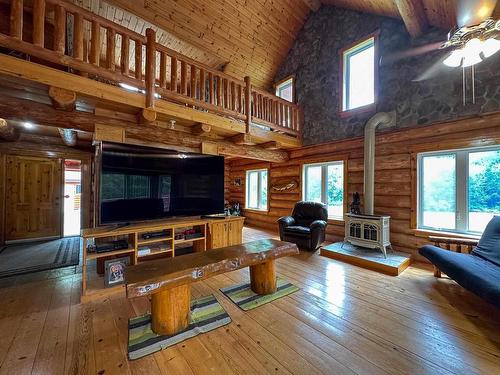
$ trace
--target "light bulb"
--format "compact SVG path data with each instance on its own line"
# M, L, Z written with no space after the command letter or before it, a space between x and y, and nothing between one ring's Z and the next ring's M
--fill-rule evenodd
M452 51L450 55L443 61L443 64L450 67L459 67L462 63L463 57L463 53L462 49L458 49L453 51Z
M489 39L488 39L482 43L482 52L485 58L487 58L491 56L500 50L500 41L495 39L496 38L491 38Z

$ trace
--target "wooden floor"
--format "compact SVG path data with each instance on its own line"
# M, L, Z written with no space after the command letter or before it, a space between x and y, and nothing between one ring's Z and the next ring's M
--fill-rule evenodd
M149 374L262 374L267 373L322 374L500 374L500 312L446 279L435 280L429 267L410 267L401 276L394 278L308 253L302 253L296 257L277 260L278 274L301 288L298 292L249 312L242 312L220 293L217 289L248 279L248 270L242 270L212 278L194 285L193 297L214 293L233 319L231 324L137 361L126 360L127 318L145 312L150 305L146 299L129 300L120 295L83 305L79 304L80 274L64 270L41 273L0 280L0 374ZM268 233L245 228L245 241L270 237Z

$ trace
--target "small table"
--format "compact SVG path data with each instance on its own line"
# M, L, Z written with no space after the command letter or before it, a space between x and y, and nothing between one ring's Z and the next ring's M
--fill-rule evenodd
M171 258L152 261L128 267L125 272L127 298L131 298L151 295L151 325L153 332L162 335L173 335L185 329L189 323L191 299L191 283L209 278L216 275L250 266L251 289L256 293L262 295L275 293L276 289L276 280L275 259L282 257L298 254L299 250L295 244L271 239L265 239L237 245Z

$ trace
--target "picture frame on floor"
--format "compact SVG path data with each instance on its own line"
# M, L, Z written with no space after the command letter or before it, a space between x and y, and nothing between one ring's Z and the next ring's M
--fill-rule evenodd
M105 265L104 266L105 270L104 281L105 287L111 287L122 284L125 282L124 275L125 268L131 263L129 257L122 257L114 259L105 261Z

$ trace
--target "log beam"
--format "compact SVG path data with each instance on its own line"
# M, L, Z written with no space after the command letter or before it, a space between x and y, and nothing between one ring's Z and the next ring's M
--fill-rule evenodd
M55 109L67 111L72 111L75 109L76 99L76 92L52 86L49 89L49 96Z
M12 124L8 123L6 119L0 118L0 139L2 140L11 142L16 141L20 138L20 134L19 129L15 128Z
M404 22L409 33L413 38L417 37L421 35L425 32L429 25L425 12L422 0L394 0L400 14Z
M77 141L77 133L75 130L60 128L58 130L63 142L66 146L72 147L76 145Z
M261 147L267 150L277 150L283 148L281 144L278 142L274 141L270 141L270 142L263 143L259 145Z
M152 123L156 120L157 116L157 112L151 107L152 108L143 108L140 112L138 116L138 122L141 123Z
M244 133L240 133L242 134L238 134L230 138L231 141L237 145L255 145L256 143L255 141L250 134Z
M203 135L211 132L211 125L202 123L199 123L192 127L192 131L191 132L196 135Z

